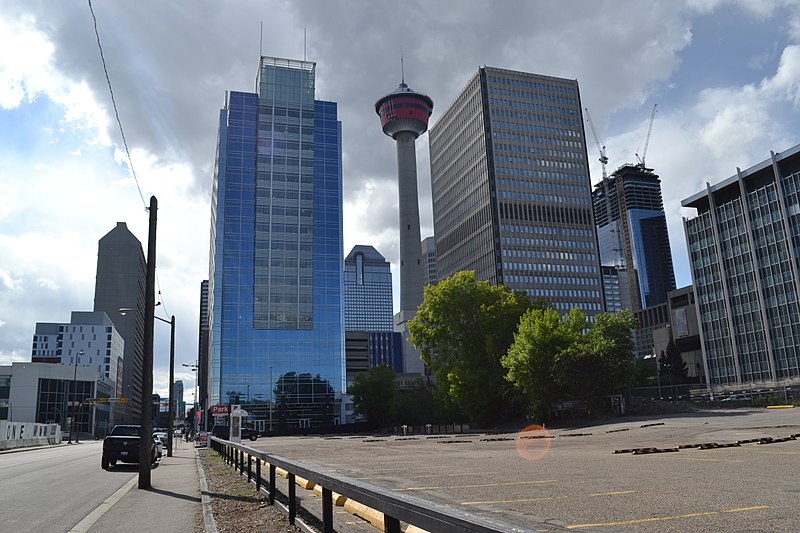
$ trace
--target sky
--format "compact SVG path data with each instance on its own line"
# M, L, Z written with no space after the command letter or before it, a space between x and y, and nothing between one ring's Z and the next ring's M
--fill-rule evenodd
M390 0L228 0L224 1L96 0L91 3L124 138L116 119L89 1L0 0L0 365L29 360L35 322L69 322L71 310L92 310L99 239L124 220L146 249L149 196L158 197L157 274L163 305L156 308L159 317L176 316L176 379L184 380L186 402L191 402L195 374L180 365L197 361L200 282L208 277L211 192L219 111L227 91L253 91L259 55L316 61L316 99L336 101L343 128L344 256L356 245L372 245L392 263L397 297L399 251L395 145L382 133L373 103L399 85L401 50L406 84L434 99L433 124L481 65L575 79L609 159L609 172L641 155L652 109L657 106L645 162L660 175L678 288L691 283L682 219L694 214L680 206L681 200L763 160L800 142L800 0L574 0L570 1ZM433 235L428 137L416 141L422 238ZM154 392L167 394L169 326L155 323ZM598 146L585 124L592 183L601 178Z

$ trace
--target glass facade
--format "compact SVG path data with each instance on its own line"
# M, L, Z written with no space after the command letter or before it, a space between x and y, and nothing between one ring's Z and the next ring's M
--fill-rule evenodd
M393 331L393 310L392 277L390 264L373 246L359 246L354 247L345 259L344 266L345 310L345 329L349 331Z
M637 165L623 165L608 178L597 184L592 194L594 211L600 248L601 263L605 266L614 266L620 271L628 271L629 293L635 297L623 303L624 307L635 311L667 302L667 293L675 288L675 279L659 177L650 169Z
M438 276L443 279L461 270L474 270L479 278L525 292L533 299L545 299L562 313L576 306L591 316L604 311L603 291L598 249L592 209L591 190L578 86L576 81L484 66L472 79L430 130L430 142L434 220Z
M220 114L217 157L212 200L212 232L209 289L210 326L209 405L241 402L275 406L279 426L307 427L335 421L344 381L341 130L336 103L314 100L314 63L262 57L257 82L258 94L231 92Z
M706 374L711 384L738 385L745 383L773 382L800 378L800 308L798 303L800 240L800 147L795 147L700 193L684 201L682 205L697 209L697 216L684 221L697 300Z

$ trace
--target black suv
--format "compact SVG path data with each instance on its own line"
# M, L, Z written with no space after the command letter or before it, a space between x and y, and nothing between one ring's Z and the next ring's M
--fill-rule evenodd
M215 437L226 440L230 440L230 428L226 425L214 425L212 429L212 435ZM256 441L259 435L257 431L244 425L241 429L241 440L248 439L252 441Z

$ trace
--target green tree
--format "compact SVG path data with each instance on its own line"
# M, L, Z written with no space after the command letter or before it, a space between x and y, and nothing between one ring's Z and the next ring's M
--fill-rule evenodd
M680 353L674 340L670 337L669 341L666 348L666 352L662 351L658 361L659 365L659 375L668 377L671 384L673 380L678 383L685 381L688 375L688 368Z
M636 368L633 355L634 346L631 331L636 328L637 321L629 311L625 310L618 313L605 313L595 316L594 322L590 330L582 333L578 340L557 356L554 371L554 379L561 389L563 396L585 401L588 406L598 406L605 402L605 396L619 393L634 381L636 374Z
M507 371L506 379L524 393L528 407L528 414L534 418L545 419L549 417L550 406L562 396L562 389L554 378L557 357L579 340L580 333L586 326L586 315L575 307L569 314L562 318L557 311L551 308L531 309L522 316L513 344L501 361Z
M409 323L410 341L421 353L422 360L435 373L437 397L445 408L450 401L460 408L474 424L482 426L519 415L521 406L519 395L504 378L505 371L499 361L511 344L520 318L531 305L527 295L514 293L503 286L492 286L487 282L478 280L474 272L464 271L425 288L424 299L415 316Z
M366 372L357 375L348 391L353 399L355 413L365 415L368 420L382 426L390 423L392 408L398 394L394 371L387 366L382 365L373 368Z
M552 404L562 399L581 399L590 405L602 402L604 396L615 394L632 382L635 376L631 332L636 326L636 318L629 312L596 315L591 328L587 329L586 314L574 307L568 314L562 317L553 309L531 310L522 318L514 343L502 362L508 370L507 379L525 393L530 415L540 419L548 419Z

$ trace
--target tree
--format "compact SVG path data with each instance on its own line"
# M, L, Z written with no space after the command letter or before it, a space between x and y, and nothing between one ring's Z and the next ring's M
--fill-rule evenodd
M507 353L501 360L503 366L507 371L505 378L525 395L528 407L528 414L534 418L545 419L549 417L550 406L561 397L561 388L554 378L557 357L576 342L586 325L586 315L575 307L563 318L552 307L544 309L531 309L522 316L514 341Z
M484 426L496 421L517 416L521 411L520 397L511 384L504 379L505 371L499 361L512 342L520 318L531 305L527 295L514 293L503 286L492 286L487 281L478 281L474 272L464 271L426 287L423 301L414 318L409 322L410 342L421 351L422 360L435 373L437 397L446 408L448 401L459 407L475 425Z
M382 426L391 422L391 411L397 395L397 388L394 371L387 366L382 365L371 369L367 372L357 375L348 390L353 399L355 413L365 415L369 421Z
M674 378L678 383L686 380L688 373L688 368L680 353L674 340L670 337L669 341L666 348L666 352L662 351L658 361L659 365L659 375L669 377L671 383Z
M586 314L574 307L568 314L562 317L553 309L531 310L522 319L513 345L502 362L508 370L507 378L526 394L530 415L540 419L548 419L551 405L560 400L569 398L583 400L589 405L598 403L607 395L618 393L631 382L635 374L631 330L636 328L636 320L630 312L597 315L591 328L587 330Z
M617 394L633 382L636 376L636 368L633 355L635 345L630 332L638 326L635 318L629 311L625 310L618 313L605 313L595 316L594 323L589 331L581 334L579 340L558 356L556 361L554 378L562 389L562 395L585 401L587 406L598 405L603 402L606 396Z

